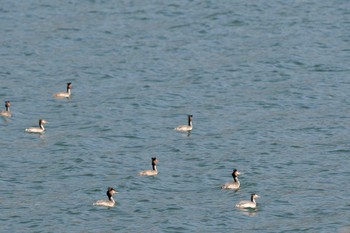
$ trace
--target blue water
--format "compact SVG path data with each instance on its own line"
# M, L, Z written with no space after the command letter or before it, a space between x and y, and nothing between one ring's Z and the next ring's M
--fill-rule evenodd
M349 162L350 76L350 6L348 0L326 1L201 1L197 0L163 1L158 0L142 1L65 0L43 1L38 0L18 1L3 0L0 6L0 105L6 100L11 100L12 119L1 119L0 201L1 232L295 232L350 232ZM91 205L95 200L107 198L105 194L108 185L118 190L116 207L107 209ZM256 211L242 211L233 207L238 201L248 199L252 192L260 194ZM230 181L233 167L240 171L241 188L238 192L219 189L221 184ZM138 177L137 172L151 168L151 159L154 155L159 159L157 177ZM42 136L25 133L25 128L37 125L39 117L49 121ZM174 126L187 123L187 114L193 114L194 129L190 134L173 131ZM72 82L72 98L60 100L52 98L53 93L64 90L66 82Z

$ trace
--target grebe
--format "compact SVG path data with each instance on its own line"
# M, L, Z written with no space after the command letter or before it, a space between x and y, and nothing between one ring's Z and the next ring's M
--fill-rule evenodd
M42 125L48 123L46 120L42 119L40 119L39 122L39 127L33 127L25 129L26 132L33 133L43 133L45 130L44 126Z
M239 189L240 187L240 183L238 179L238 175L240 174L238 170L234 169L232 173L233 181L234 182L228 182L221 186L222 189Z
M10 117L12 116L10 110L10 101L5 101L5 110L1 111L0 114L1 116L6 117Z
M256 208L256 203L255 199L259 197L261 197L256 194L251 194L251 200L249 201L241 201L235 205L235 207L243 209L246 208Z
M54 97L59 98L69 98L71 94L71 82L68 82L67 85L67 91L65 92L59 92L54 94Z
M154 176L158 174L158 172L156 166L156 165L158 161L155 156L154 158L153 156L152 161L152 166L153 170L146 170L139 172L139 175L142 176Z
M108 189L106 193L107 197L108 195L108 200L99 200L92 204L94 205L110 207L113 207L115 205L115 201L112 196L114 195L112 194L119 193L116 190L111 187L108 187Z
M193 127L192 124L192 119L193 115L188 115L188 125L180 125L175 128L175 130L180 131L191 131Z

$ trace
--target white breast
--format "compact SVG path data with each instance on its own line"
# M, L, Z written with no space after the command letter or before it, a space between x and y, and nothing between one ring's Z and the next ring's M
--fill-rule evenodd
M40 133L44 132L44 129L33 127L32 128L28 128L24 130L27 132L34 133Z
M158 171L154 170L146 170L142 171L138 174L141 176L153 176L158 174Z
M64 92L61 92L54 94L54 97L61 98L66 98L70 97L70 93Z
M175 130L180 131L187 131L192 130L192 126L186 125L180 125L176 127Z
M256 208L256 204L255 202L247 201L242 201L236 204L237 209L238 208Z

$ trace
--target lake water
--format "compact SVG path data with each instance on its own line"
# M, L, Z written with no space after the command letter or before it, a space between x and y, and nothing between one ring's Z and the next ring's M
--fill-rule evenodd
M12 118L1 119L0 208L1 232L279 232L350 232L350 165L350 97L350 6L348 0L324 1L245 1L182 0L176 1L142 0L118 1L88 0L42 1L38 0L18 1L3 0L0 7L0 98L1 110L6 99L11 101ZM113 208L104 208L91 205L96 199L107 199L105 192L109 185L120 191L115 196L118 204ZM248 199L251 193L260 194L256 211L243 211L233 207L238 201ZM240 191L220 190L221 184L232 180L231 173L234 168L240 171ZM138 171L151 168L151 159L154 155L159 159L157 177L139 177ZM40 118L47 119L46 131L42 136L23 132L25 128L35 126ZM174 126L187 123L187 114L193 114L193 130L190 134L173 131ZM66 82L72 82L72 99L54 99L51 94L65 89Z

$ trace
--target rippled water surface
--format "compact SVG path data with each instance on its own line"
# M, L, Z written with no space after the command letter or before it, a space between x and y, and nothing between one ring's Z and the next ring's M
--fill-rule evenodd
M350 232L349 162L350 66L350 8L348 0L326 1L203 1L195 0L165 1L154 0L106 1L101 0L67 1L15 1L3 0L0 7L0 98L1 110L6 99L11 101L12 119L1 119L0 202L1 232L213 232ZM120 191L116 196L117 206L110 209L91 205L95 200L105 198L108 185ZM233 207L238 201L248 199L253 191L261 196L256 210L242 211ZM220 190L220 185L231 180L232 168L240 170L241 189L237 191ZM40 118L47 119L46 131L42 136L25 133L23 129L36 125ZM157 156L159 174L155 177L138 177L139 170L150 169L152 156ZM187 123L187 114L193 114L193 130L190 134L173 131L174 126ZM65 89L66 82L72 82L72 99L54 99L51 94Z

